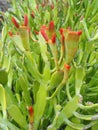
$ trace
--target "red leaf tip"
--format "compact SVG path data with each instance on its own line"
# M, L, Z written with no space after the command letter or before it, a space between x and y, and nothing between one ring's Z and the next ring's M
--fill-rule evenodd
M82 30L81 30L77 32L77 33L79 37L82 33Z
M13 16L11 20L12 22L16 28L19 28L19 24L18 23L14 17Z
M70 70L71 66L67 64L64 64L64 68L68 70Z
M31 14L32 18L36 17L35 16L35 14L33 10Z
M24 26L28 26L28 15L26 13L24 16Z
M54 21L51 21L49 24L49 31L54 31Z
M59 30L61 35L63 34L64 30L63 28L59 28L61 29Z
M34 114L34 110L32 106L29 106L28 109L30 116Z
M53 34L51 41L52 39L52 43L55 43L56 41L56 34Z
M36 30L34 30L35 34L38 35L40 33Z
M50 5L51 9L54 9L54 4L52 4Z
M13 34L10 30L8 33L11 38L13 35Z
M48 41L49 39L44 27L41 29L41 33L45 40Z

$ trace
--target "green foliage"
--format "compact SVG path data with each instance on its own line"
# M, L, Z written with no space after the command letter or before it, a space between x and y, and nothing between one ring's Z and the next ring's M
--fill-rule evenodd
M27 124L25 118L19 109L16 105L12 105L8 108L8 112L9 114L16 123L22 128L27 129Z
M0 72L0 83L4 85L7 83L8 79L8 73L3 69L1 69Z
M40 1L42 0L11 0L11 9L4 13L4 20L3 24L2 35L0 39L0 130L65 130L84 130L88 129L97 130L98 126L98 68L98 4L98 0L51 0L51 2L48 0ZM64 32L59 32L60 28L62 28ZM12 18L15 18L14 23ZM43 28L42 25L46 25ZM27 19L25 18L27 15ZM18 24L18 28L16 24Z

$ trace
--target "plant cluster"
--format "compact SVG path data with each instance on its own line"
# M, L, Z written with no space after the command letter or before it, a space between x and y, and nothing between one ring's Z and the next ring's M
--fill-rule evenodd
M13 7L6 12L2 14L4 19L3 23L2 36L0 40L0 130L87 130L85 129L98 130L98 62L98 5L98 0L62 0L44 1L44 2L32 0L12 0L11 5Z

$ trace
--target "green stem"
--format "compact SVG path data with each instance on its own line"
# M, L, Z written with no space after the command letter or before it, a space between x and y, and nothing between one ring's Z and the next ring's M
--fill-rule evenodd
M66 86L66 92L69 100L73 99L72 98L70 94L69 87L69 83L67 83Z
M78 118L84 120L94 120L98 119L98 114L94 115L86 115L80 114L76 112L74 112L74 115Z
M37 68L37 66L36 62L33 58L31 54L32 53L28 51L28 53L26 50L25 54L27 57L29 61L28 65L29 63L31 68L31 73L33 77L34 75L35 79L37 79L39 83L44 84L43 76L41 75Z
M85 19L84 18L81 22L82 26L83 25L87 39L90 41L91 40L87 26L86 21L85 23Z
M68 71L67 73L65 69L64 74L64 79L63 77L62 81L56 89L54 93L53 93L51 97L47 97L47 100L49 100L53 98L54 96L55 98L55 96L58 92L64 85L67 81L68 77Z
M98 108L98 103L94 104L93 104L89 106L84 106L83 104L79 104L79 107L84 110L92 109L97 108Z
M56 89L54 93L53 93L51 97L47 97L47 100L49 100L53 98L54 96L55 98L55 96L60 89L62 88L65 83L65 79L62 80L62 81Z

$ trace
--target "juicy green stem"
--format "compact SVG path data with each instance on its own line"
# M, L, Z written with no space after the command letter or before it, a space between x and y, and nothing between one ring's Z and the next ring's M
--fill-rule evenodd
M79 104L79 107L84 110L92 109L97 108L98 108L98 103L94 104L88 106L85 106L81 104Z
M83 25L87 39L90 41L91 40L87 27L87 25L84 19L81 21L82 26Z
M53 98L54 96L55 98L55 96L60 89L62 88L65 83L65 82L64 78L62 81L56 89L54 93L53 93L51 97L47 97L47 100L49 100Z

